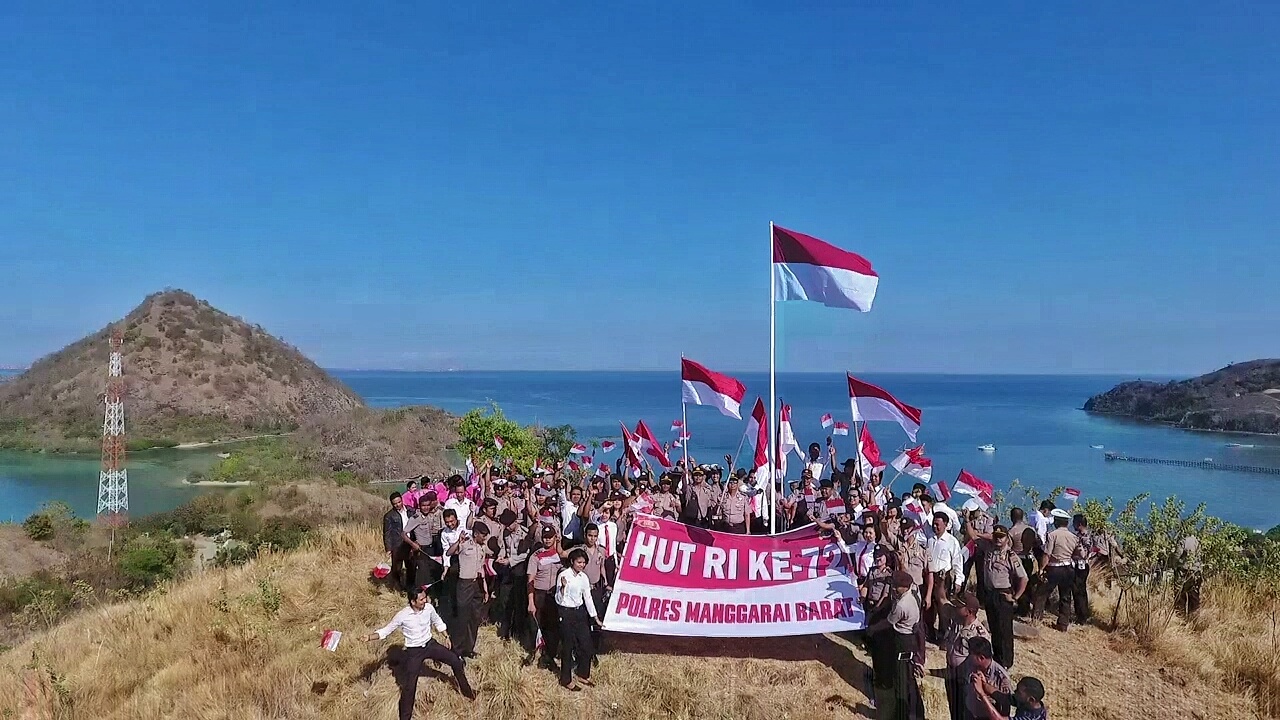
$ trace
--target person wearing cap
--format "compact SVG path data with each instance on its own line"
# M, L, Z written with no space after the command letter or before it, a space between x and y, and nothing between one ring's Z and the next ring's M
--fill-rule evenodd
M501 517L505 511L510 510L516 513L518 517L523 516L525 507L524 499L511 492L513 491L511 480L499 477L492 480L489 499L496 501L495 515Z
M1083 514L1078 513L1072 516L1073 531L1079 540L1076 551L1073 555L1073 565L1075 569L1075 579L1073 589L1073 596L1076 622L1082 624L1087 623L1092 616L1088 592L1088 582L1091 564L1095 555L1095 541L1087 519Z
M912 577L913 587L918 594L923 594L925 573L927 572L928 560L922 528L914 518L904 518L900 521L903 541L898 555L899 569L905 570Z
M513 637L523 640L526 636L527 620L523 605L519 600L527 584L527 562L531 549L532 539L527 531L519 522L519 516L514 510L508 509L499 514L498 521L502 526L500 534L502 550L495 564L498 575L498 597L495 604L498 620L498 636L504 640Z
M966 720L968 716L965 707L965 695L964 691L968 678L963 672L965 663L969 657L971 644L974 639L980 638L990 642L990 633L978 616L980 604L978 598L971 592L964 592L957 599L955 611L956 621L951 627L944 639L943 644L947 654L947 664L943 674L945 688L951 720Z
M750 525L753 518L750 498L740 491L740 477L736 475L729 477L728 489L725 495L720 500L719 511L722 518L722 531L737 534L750 534Z
M690 482L684 484L681 489L683 497L681 519L687 524L707 528L706 519L714 503L714 493L707 481L707 470L702 466L697 466L692 469Z
M1010 720L1048 720L1047 708L1043 702L1045 694L1043 683L1036 677L1026 676L1019 680L1011 697L998 692L987 693L985 685L977 687L979 698L984 706L989 717L1002 718L1000 707L1011 707Z
M829 523L834 515L834 502L829 508L828 501L840 499L834 497L834 484L829 480L824 480L819 483L818 490L818 496L815 501L809 504L809 514L808 521L820 524Z
M486 497L481 501L478 514L474 519L473 524L484 524L488 527L489 537L494 538L499 538L503 527L498 518L498 503L496 499L492 497Z
M982 555L983 569L981 573L984 604L990 626L995 660L1006 669L1011 668L1014 661L1014 647L1013 624L1016 607L1027 588L1028 580L1020 558L1013 552L1007 529L1001 525L995 525L992 531L990 541L983 540L987 545Z
M559 612L555 600L556 579L563 566L563 560L567 555L560 546L558 534L553 527L542 525L540 535L541 542L529 558L527 568L527 611L542 634L543 644L541 663L543 667L553 668L559 653Z
M1075 571L1073 560L1079 545L1079 539L1068 527L1070 516L1066 511L1054 508L1051 513L1054 528L1047 536L1044 555L1039 571L1045 581L1036 597L1034 616L1037 620L1042 618L1045 604L1053 591L1057 590L1059 598L1056 627L1060 631L1066 631L1070 625L1073 608L1073 590L1075 582Z
M860 578L859 587L867 623L871 624L883 618L890 609L889 601L891 597L893 571L889 561L891 554L886 548L878 546L873 549L871 566L865 575Z
M411 550L406 566L410 587L429 587L428 594L434 599L438 599L439 588L434 586L440 579L443 567L437 560L431 559L440 555L439 536L444 527L443 510L440 506L434 491L428 490L418 495L418 511L416 516L410 518L404 529L404 539Z
M893 597L890 610L885 617L867 627L867 635L873 638L873 684L879 717L910 720L924 720L925 716L917 678L923 675L923 669L916 661L916 627L921 618L919 603L911 591L912 579L906 572L899 571L892 574Z
M470 700L474 700L476 696L466 677L464 662L454 650L441 644L433 638L433 632L446 633L446 624L430 603L426 591L421 588L411 588L407 593L408 606L397 613L387 625L369 634L360 636L363 641L372 642L384 639L398 629L404 637L404 658L397 667L396 678L400 691L398 706L398 720L412 720L417 688L422 664L428 659L448 665L453 672L461 693Z
M964 702L967 718L974 720L1004 720L1008 715L1010 708L1007 699L1012 696L1012 684L1007 671L994 660L991 642L984 638L976 637L969 641L969 656L961 666L960 675L967 680L964 684ZM983 695L997 699L992 709L997 711L991 714L986 703L981 699Z
M962 527L962 535L966 543L972 543L974 551L966 561L964 575L967 583L971 568L976 571L976 592L981 603L986 603L985 594L986 590L983 578L984 568L983 561L987 550L991 547L992 539L991 533L996 520L986 512L988 506L983 499L972 497L962 505L964 521Z
M479 627L482 605L488 598L486 562L489 556L489 530L485 523L476 523L470 533L465 533L448 549L447 554L456 557L458 570L455 605L457 609L456 623L457 629L451 635L455 640L455 651L464 658L476 657L474 651Z
M659 491L651 495L654 516L675 520L681 512L681 504L679 499L672 491L673 483L672 472L661 476L659 480Z
M950 599L961 589L963 566L962 550L957 539L947 531L950 520L944 512L936 512L932 517L932 526L926 535L925 548L928 559L923 596L926 634L930 640L936 641L945 634L949 620L945 608L949 606Z

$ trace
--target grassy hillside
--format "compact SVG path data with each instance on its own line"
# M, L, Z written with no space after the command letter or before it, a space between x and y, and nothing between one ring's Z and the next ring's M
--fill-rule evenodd
M323 529L305 547L287 554L267 554L240 568L209 571L136 600L96 606L0 655L0 716L39 720L132 720L136 718L317 718L338 720L394 717L397 691L387 660L389 643L364 645L351 636L379 626L403 605L399 595L369 581L369 570L382 556L378 531L348 526ZM710 718L764 720L862 717L868 702L864 693L867 656L843 638L832 636L745 640L693 640L615 636L594 677L598 686L573 695L560 690L549 673L522 665L523 653L499 640L486 628L469 674L481 697L473 704L460 697L444 668L427 668L419 689L418 716L446 719L601 718L622 719ZM1254 717L1250 699L1223 693L1186 668L1163 663L1095 627L1088 627L1020 643L1016 676L1028 672L1045 680L1054 717L1093 720L1147 716L1212 719ZM930 719L945 717L940 678L924 680ZM331 628L351 633L334 654L318 647L320 633ZM931 668L941 666L941 653L930 652Z
M139 447L214 440L294 429L307 416L348 412L363 407L363 400L295 349L262 329L218 310L184 291L172 290L150 295L125 318L34 363L24 374L0 385L0 447L62 451L94 451L100 438L111 329L118 327L123 331L126 410L131 436Z

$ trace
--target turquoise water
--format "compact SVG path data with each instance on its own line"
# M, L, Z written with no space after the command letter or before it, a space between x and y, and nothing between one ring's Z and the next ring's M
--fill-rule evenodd
M1280 438L1197 433L1088 415L1078 409L1088 397L1129 378L1094 376L957 376L901 374L864 376L924 411L920 437L934 461L935 478L953 479L962 467L1002 488L1015 478L1042 488L1063 485L1079 488L1088 496L1126 498L1144 491L1159 497L1175 494L1193 503L1206 501L1211 512L1247 526L1266 529L1280 522L1268 498L1280 476L1107 462L1094 446L1135 455L1280 467ZM424 373L339 371L335 373L375 407L431 403L458 414L495 400L513 420L574 425L582 438L617 438L619 421L645 420L659 437L669 438L671 421L680 417L679 382L676 373L563 372ZM64 499L83 512L92 512L96 500L97 458L71 459L0 452L0 519L21 518L48 498ZM181 484L188 463L207 462L210 457L165 451L130 457L131 501L135 513L166 509L201 491ZM850 412L842 374L779 375L779 394L793 406L793 425L801 444L826 441L818 419L825 411L845 420ZM709 409L692 407L688 412L692 455L705 462L720 462L737 448L745 425ZM908 439L893 424L873 423L871 429L884 454L888 457ZM757 392L767 392L767 376L745 372L737 376L748 386L748 407ZM835 438L842 459L852 453L852 438ZM977 451L978 444L996 444L995 454ZM1255 444L1254 448L1226 448L1228 442Z

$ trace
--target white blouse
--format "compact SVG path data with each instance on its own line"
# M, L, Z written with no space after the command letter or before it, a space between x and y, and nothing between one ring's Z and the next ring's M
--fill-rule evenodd
M585 606L590 616L599 619L591 594L591 587L590 582L585 572L578 572L572 568L568 568L561 571L557 579L555 599L559 606L567 608L575 608Z

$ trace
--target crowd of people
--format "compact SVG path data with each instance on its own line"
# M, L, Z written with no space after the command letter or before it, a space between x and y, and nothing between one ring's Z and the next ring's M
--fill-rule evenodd
M474 696L465 676L465 660L474 657L480 624L493 623L500 638L523 646L529 659L557 673L561 685L571 692L591 685L591 671L606 642L601 627L632 517L639 511L729 533L765 533L815 525L846 553L867 619L860 635L873 660L870 675L878 717L922 719L925 714L918 684L930 645L946 654L945 686L952 719L1047 718L1043 684L1029 676L1012 685L1008 672L1014 663L1014 622L1017 617L1039 620L1050 609L1060 631L1089 620L1088 576L1091 565L1119 551L1113 541L1091 531L1083 515L1066 513L1047 500L1028 516L1020 507L1010 509L1007 525L992 515L982 498L971 497L956 511L919 482L898 495L884 479L882 469L864 469L853 459L837 466L835 449L829 440L826 457L815 443L799 477L773 498L747 470L683 461L656 477L646 470L633 477L619 465L609 477L580 477L561 464L525 476L485 463L465 478L459 474L438 483L422 477L392 495L382 525L393 581L405 590L410 604L389 625L366 637L375 641L401 628L413 663L429 657L452 666L463 694ZM401 685L401 719L411 718L417 673L410 669ZM430 632L447 628L451 649L439 645Z

